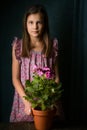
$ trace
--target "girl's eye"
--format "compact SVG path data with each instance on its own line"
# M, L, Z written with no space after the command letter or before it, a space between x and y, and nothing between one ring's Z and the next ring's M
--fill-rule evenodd
M32 20L30 23L31 24L33 24Z
M28 25L29 24L33 25L35 23L32 21L28 21ZM43 22L41 21L37 21L36 24L43 24Z
M30 24L33 24L33 22L31 21L27 22Z
M36 23L41 24L42 24L42 21L39 21Z

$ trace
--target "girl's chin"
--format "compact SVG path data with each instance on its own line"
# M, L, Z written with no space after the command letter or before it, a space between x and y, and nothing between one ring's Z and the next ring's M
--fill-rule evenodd
M37 34L32 34L32 37L39 37L41 35Z

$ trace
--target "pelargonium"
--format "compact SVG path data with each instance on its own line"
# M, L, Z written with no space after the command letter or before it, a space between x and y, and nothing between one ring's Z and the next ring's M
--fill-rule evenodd
M33 68L34 74L36 74L40 76L44 76L48 79L54 79L55 77L54 78L54 73L51 68L46 67L40 68L35 65Z
M61 96L63 90L61 88L61 83L57 84L55 81L55 77L54 73L52 69L47 67L39 68L41 67L34 66L33 71L33 77L32 81L28 80L26 80L25 85L25 92L26 94L25 99L29 101L30 103L31 101L32 108L36 108L37 110L37 108L41 110L46 110L52 108L59 99Z

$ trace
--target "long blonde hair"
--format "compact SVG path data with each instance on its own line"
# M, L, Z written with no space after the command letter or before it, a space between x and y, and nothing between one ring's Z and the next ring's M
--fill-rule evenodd
M51 47L51 43L49 31L48 18L47 11L46 13L45 7L44 7L41 5L35 5L33 6L25 13L23 23L23 39L22 50L22 54L20 54L24 57L29 57L31 47L30 46L30 37L27 30L27 20L28 16L32 14L41 13L43 17L44 23L44 27L42 36L42 40L44 44L44 53L46 57L47 55L47 58L50 54Z

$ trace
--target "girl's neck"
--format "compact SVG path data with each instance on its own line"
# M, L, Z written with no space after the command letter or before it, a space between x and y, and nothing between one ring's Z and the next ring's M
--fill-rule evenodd
M29 40L31 41L31 46L32 50L38 51L42 51L43 49L43 43L42 39L38 38L33 39Z
M38 42L41 42L43 40L40 38L30 38L31 43L35 43L34 44Z

